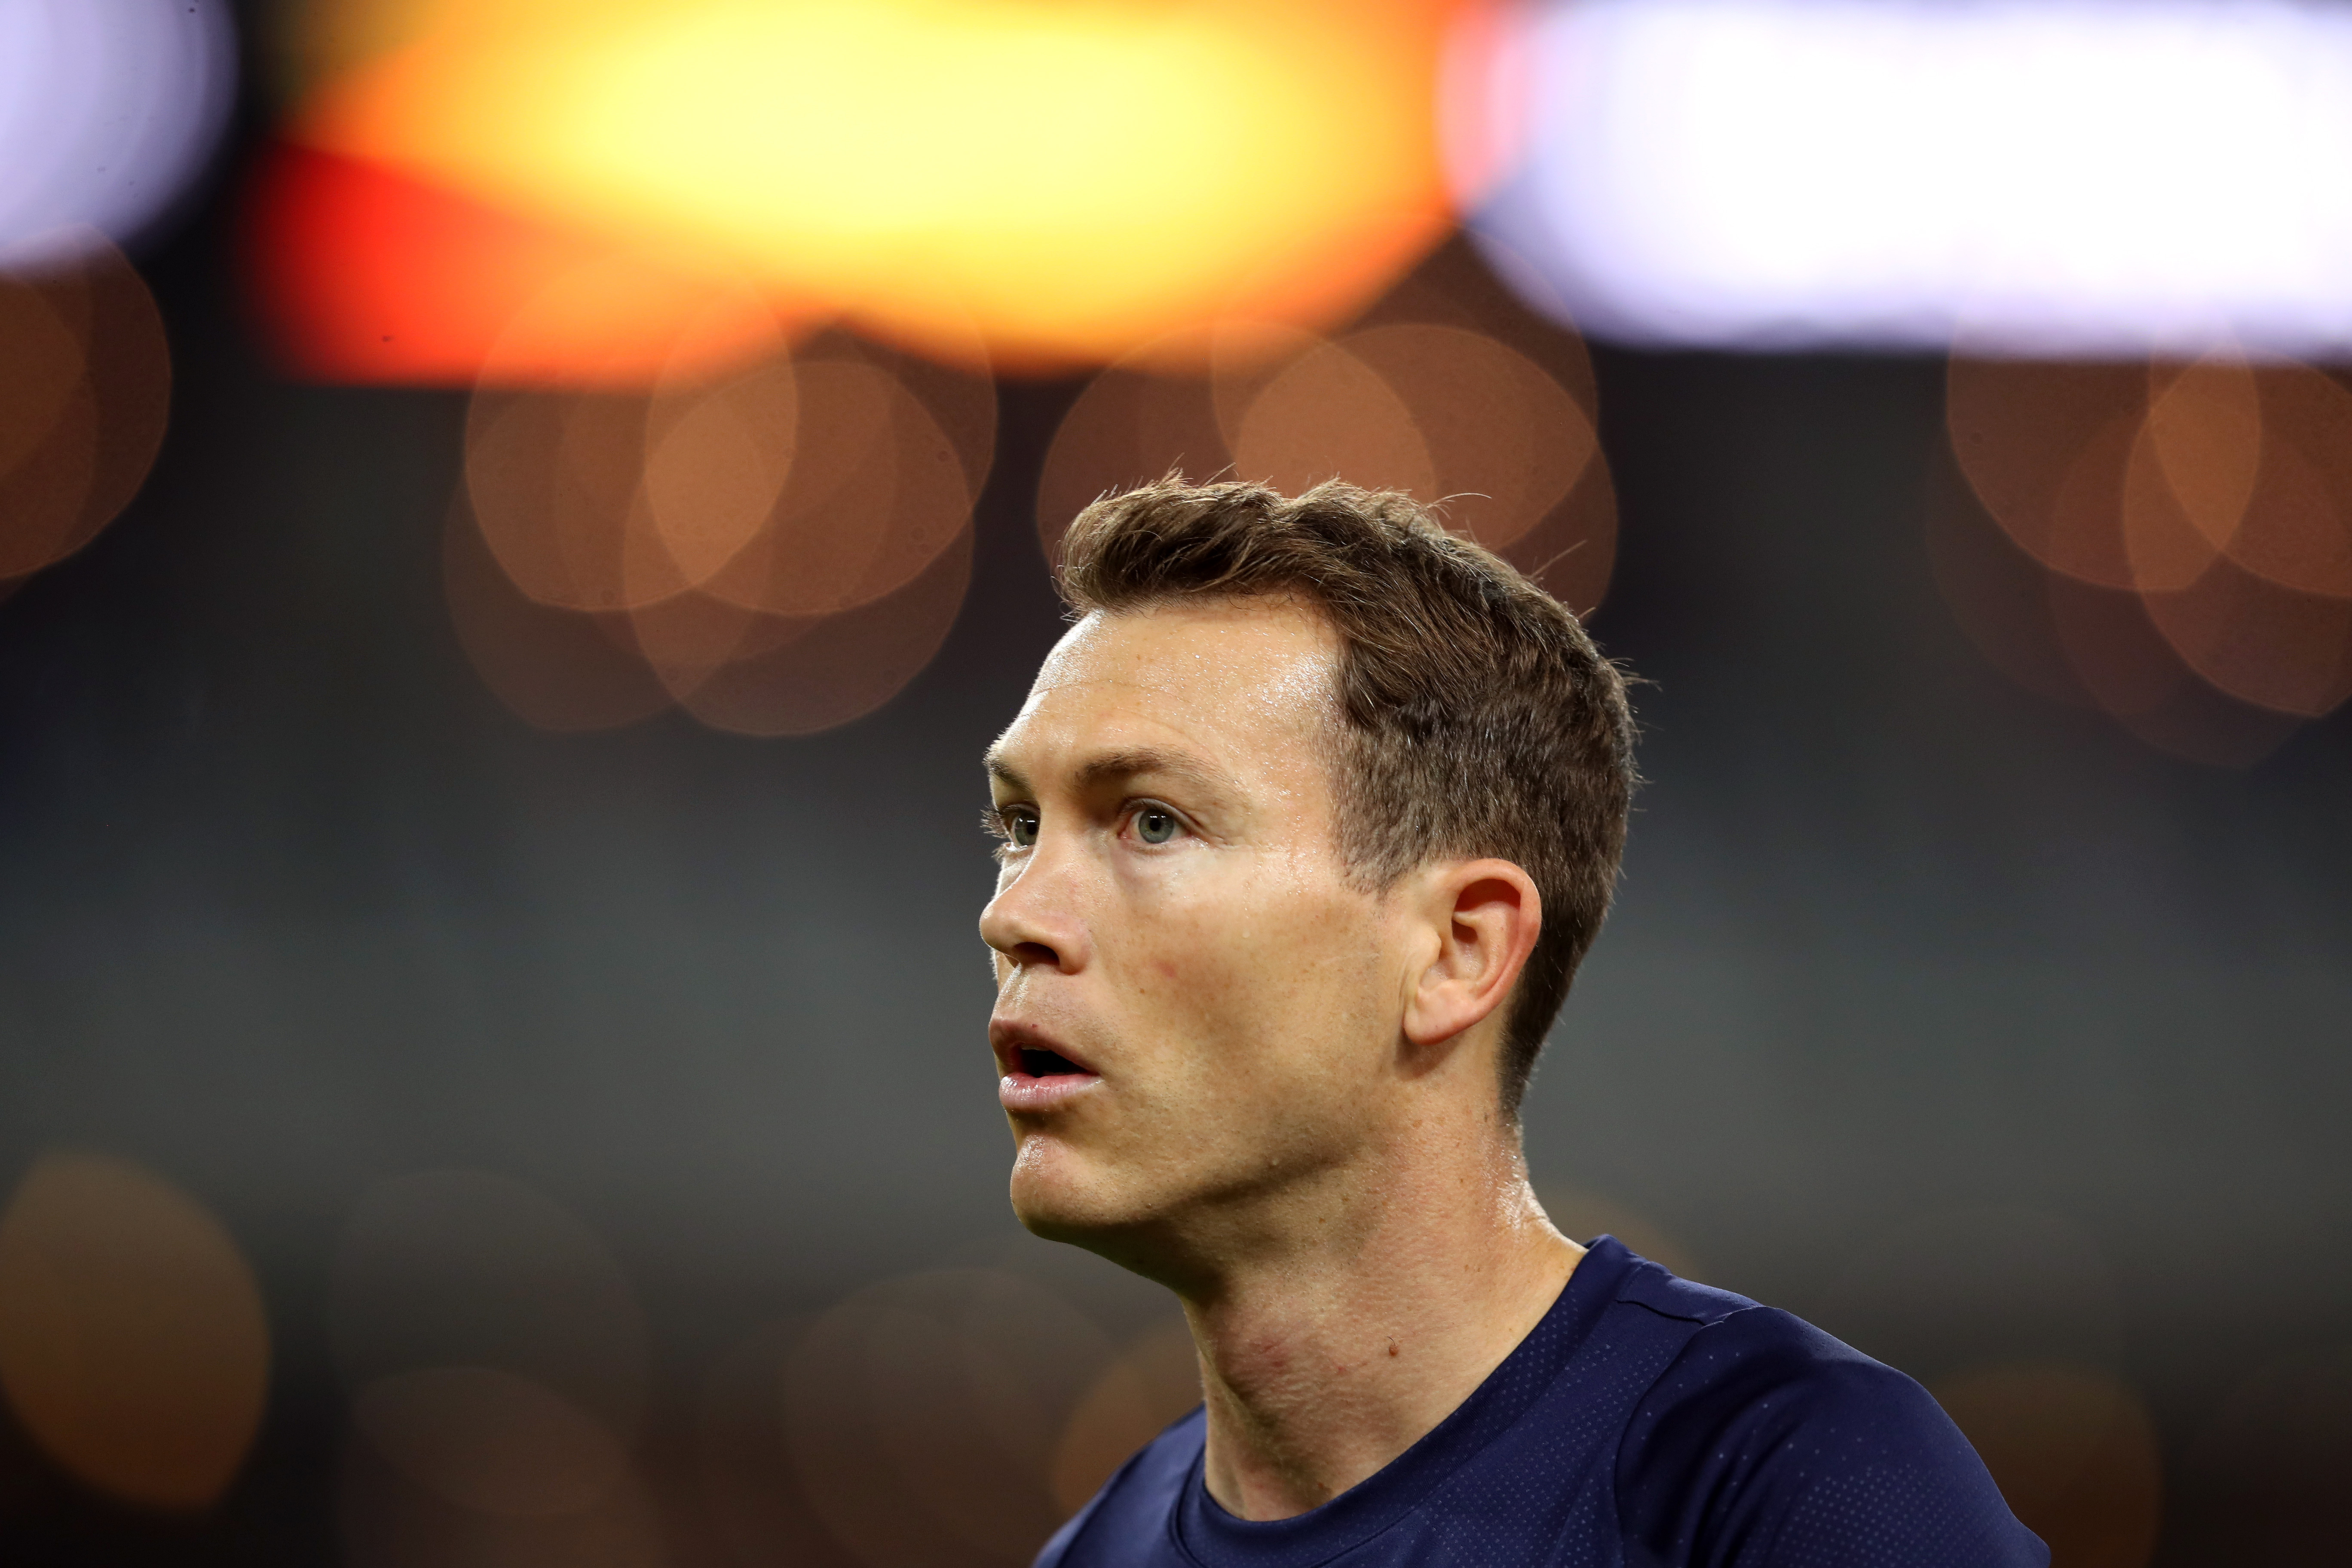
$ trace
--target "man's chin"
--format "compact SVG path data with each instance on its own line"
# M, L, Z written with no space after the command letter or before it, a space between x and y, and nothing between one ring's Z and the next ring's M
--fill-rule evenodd
M1083 1156L1048 1138L1034 1137L1024 1142L1012 1171L1009 1194L1016 1217L1028 1230L1043 1238L1089 1247L1133 1227L1139 1218L1132 1195L1122 1191L1123 1184Z

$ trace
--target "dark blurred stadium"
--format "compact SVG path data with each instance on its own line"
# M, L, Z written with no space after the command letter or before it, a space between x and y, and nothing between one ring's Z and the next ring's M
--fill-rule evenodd
M1803 1314L1931 1386L2063 1568L2352 1563L2340 1507L2352 1459L2352 12L2278 5L1973 5L1775 0L1010 4L1010 0L28 0L1 34L0 513L0 1553L9 1563L506 1568L891 1568L1022 1563L1122 1457L1195 1398L1181 1323L1161 1293L1013 1224L987 1045L979 757L1061 627L1047 557L1076 506L1166 469L1411 488L1550 584L1641 677L1643 790L1616 914L1578 983L1525 1109L1535 1183L1559 1225ZM2104 106L2164 103L2126 135Z

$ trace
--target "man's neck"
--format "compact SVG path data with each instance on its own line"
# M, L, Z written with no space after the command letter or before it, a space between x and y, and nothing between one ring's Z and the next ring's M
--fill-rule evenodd
M1202 1361L1207 1418L1206 1485L1219 1504L1244 1520L1275 1520L1306 1512L1379 1471L1455 1409L1529 1332L1556 1300L1583 1250L1552 1229L1531 1197L1513 1136L1475 1153L1451 1140L1418 1140L1417 1156L1438 1154L1443 1165L1417 1162L1420 1179L1400 1185L1394 1170L1323 1195L1315 1212L1292 1216L1295 1245L1258 1251L1184 1301Z

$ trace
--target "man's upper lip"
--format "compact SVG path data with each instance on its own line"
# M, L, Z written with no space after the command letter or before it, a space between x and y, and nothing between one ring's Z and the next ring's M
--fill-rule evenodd
M1092 1074L1096 1070L1082 1058L1038 1026L1023 1021L992 1018L989 1028L990 1041L1003 1070L1008 1073L1024 1070L1019 1059L1023 1050L1047 1051L1061 1057L1081 1071Z

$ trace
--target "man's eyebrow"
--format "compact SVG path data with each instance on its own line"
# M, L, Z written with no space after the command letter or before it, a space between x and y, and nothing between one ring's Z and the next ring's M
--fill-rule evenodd
M1150 748L1135 748L1104 754L1087 761L1077 771L1077 784L1088 788L1140 775L1161 773L1215 795L1225 795L1233 792L1233 781L1223 770L1189 754Z
M1154 773L1164 774L1216 795L1227 795L1235 792L1233 779L1222 770L1189 754L1153 748L1132 748L1093 757L1077 769L1076 783L1083 790L1134 777ZM1025 777L1001 754L992 749L983 755L983 766L996 783L1019 795L1034 794Z

